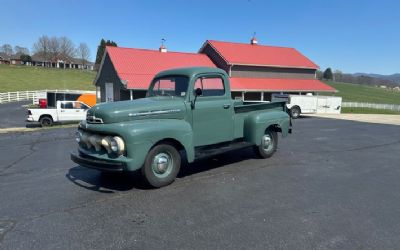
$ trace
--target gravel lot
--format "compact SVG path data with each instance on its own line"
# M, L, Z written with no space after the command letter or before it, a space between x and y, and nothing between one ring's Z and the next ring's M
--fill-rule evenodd
M6 249L250 249L396 249L400 244L400 181L399 157L400 147L400 128L396 126L317 118L302 118L294 121L294 134L280 141L279 149L272 159L265 160L255 159L251 150L241 150L186 166L175 183L165 188L152 190L146 189L136 175L114 176L101 175L98 171L79 167L69 160L69 152L76 147L73 137L75 128L63 128L24 133L0 134L0 248Z

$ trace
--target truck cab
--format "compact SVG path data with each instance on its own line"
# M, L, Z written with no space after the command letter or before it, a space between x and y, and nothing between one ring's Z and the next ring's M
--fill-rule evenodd
M78 151L71 153L71 159L82 166L98 169L102 171L135 171L140 169L147 182L154 187L160 187L170 184L175 178L180 169L182 151L186 155L189 163L201 158L206 157L234 149L252 146L259 157L266 158L271 157L276 150L278 141L277 132L285 136L291 131L290 122L284 102L266 103L245 103L231 98L229 78L225 71L214 68L194 67L196 68L183 68L164 71L156 75L150 85L146 98L112 103L99 104L88 111L86 121L81 122L77 133Z

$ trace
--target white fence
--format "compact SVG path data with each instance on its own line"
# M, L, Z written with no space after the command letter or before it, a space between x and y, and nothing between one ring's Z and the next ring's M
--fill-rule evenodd
M380 109L389 110L400 111L400 105L392 104L383 104L369 103L351 102L342 102L342 107L346 107L361 108L365 108Z
M37 99L37 96L41 93L49 92L62 93L95 93L94 91L74 90L38 90L34 91L28 91L10 92L6 92L0 93L0 104L3 103L16 102L20 101L33 100Z

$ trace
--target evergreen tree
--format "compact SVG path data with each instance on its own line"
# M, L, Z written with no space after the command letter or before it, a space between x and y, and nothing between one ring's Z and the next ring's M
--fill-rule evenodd
M21 54L20 56L20 60L24 63L26 64L27 62L31 62L32 60L31 56L26 54Z
M112 46L117 47L117 43L111 40L104 41L106 40L102 39L101 38L100 44L97 49L96 59L95 64L95 68L98 69L102 60L102 59L106 46Z
M330 68L328 68L324 71L323 76L324 79L333 80L333 76L332 69Z
M105 45L105 40L103 39L101 39L100 44L97 49L96 59L95 64L98 65L101 63L102 57L104 53Z

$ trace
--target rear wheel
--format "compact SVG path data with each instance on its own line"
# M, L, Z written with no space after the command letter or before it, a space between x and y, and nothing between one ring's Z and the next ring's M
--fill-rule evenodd
M168 185L174 181L179 171L181 164L181 158L179 153L176 148L172 145L167 143L157 145L150 150L147 156L143 167L142 168L142 174L150 186L157 188L162 187Z
M290 109L290 114L293 119L296 119L300 117L301 111L299 107L297 106L295 106Z
M53 121L50 117L46 116L42 117L39 120L40 123L42 127L48 127L53 125Z
M261 158L269 158L276 152L278 143L278 139L277 132L272 130L268 129L264 135L262 136L260 145L256 146L258 145L253 146L253 149L257 156Z

